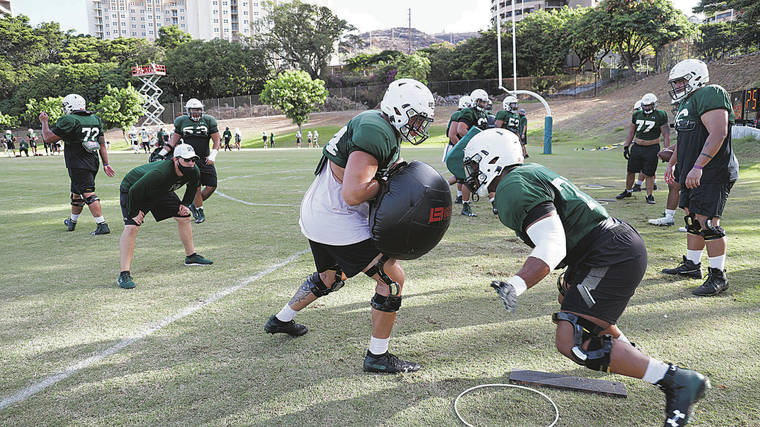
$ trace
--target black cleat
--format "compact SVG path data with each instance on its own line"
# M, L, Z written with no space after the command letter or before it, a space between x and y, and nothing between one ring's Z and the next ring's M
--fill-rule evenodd
M477 217L477 214L473 213L469 202L466 203L463 203L463 208L461 214L465 216L472 217Z
M701 263L696 264L686 258L686 256L683 256L683 260L677 267L669 269L663 269L662 273L674 275L680 275L692 278L700 279L702 278L701 267Z
M664 427L674 427L685 426L688 422L691 411L695 403L704 396L706 390L710 388L710 383L708 379L696 371L684 369L671 365L663 378L656 384L666 394L666 419L664 423Z
M629 197L632 197L632 192L626 189L627 190L625 190L616 196L616 199L620 200L621 199Z
M654 183L653 186L653 190L656 191L658 190L658 187L656 183Z
M726 271L715 268L708 268L708 278L702 285L692 291L693 295L700 296L711 296L716 295L726 290L729 286L725 272Z
M89 234L94 235L99 235L110 234L110 230L107 224L108 223L102 222L104 223L98 223L95 231L94 231Z
M197 208L197 217L195 221L198 224L205 222L206 218L204 211L202 207L198 207L200 208Z
M460 195L461 196L457 196L454 203L456 204L460 204L464 203L462 201L462 196Z
M646 202L649 204L656 204L655 200L654 199L653 194L652 196L651 194L646 196Z
M67 227L67 231L72 232L70 231L74 231L76 226L77 222L69 218L68 218L64 220L64 223Z
M412 362L402 360L387 351L381 355L375 355L368 350L363 365L363 369L365 372L388 373L413 372L418 371L421 367L419 364Z
M495 200L493 203L492 201L492 206L494 215L498 215L498 209L495 204Z
M264 330L268 333L272 334L279 333L286 333L291 336L296 337L301 336L308 332L307 327L292 320L288 322L283 322L276 318L276 315L272 315L264 326Z
M634 192L640 192L642 189L640 184L634 184L631 191Z
M194 220L197 221L198 219L198 210L195 206L194 203L191 203L188 207L191 212L192 215Z

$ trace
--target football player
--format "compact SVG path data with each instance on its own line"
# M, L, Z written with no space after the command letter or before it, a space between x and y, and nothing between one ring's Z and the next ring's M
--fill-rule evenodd
M489 100L487 92L482 89L476 89L470 94L471 104L470 108L463 109L460 115L456 128L457 141L466 135L472 126L476 126L482 130L488 129L488 120L486 110ZM462 200L463 208L461 214L470 217L478 216L472 210L470 204L471 193L463 188L462 195Z
M708 279L691 293L698 296L716 295L729 288L725 272L726 254L726 233L720 225L720 219L731 189L738 177L738 163L732 150L731 137L731 127L736 122L730 96L720 85L708 85L709 73L705 63L695 59L687 59L675 65L669 74L669 82L672 88L671 97L681 102L675 120L677 135L677 146L666 168L665 175L666 182L677 181L681 186L679 206L684 209L687 232L687 252L679 266L671 269L664 269L663 273L702 278L701 265L702 252L706 245L709 259ZM677 164L679 169L677 177L672 170Z
M444 148L444 152L442 160L445 164L446 157L450 149L456 145L460 138L457 131L458 122L463 110L470 108L472 103L471 99L468 95L460 96L458 103L458 109L451 116L447 126L446 135L448 136L449 142ZM463 196L463 190L468 192L467 200L469 200L469 192L453 175L448 181L450 185L457 184L457 196L455 200L455 204L462 204Z
M29 157L28 147L29 145L25 138L22 137L19 144L19 153L18 157L22 157L21 154L23 153L27 157Z
M668 194L666 202L666 207L662 217L648 220L649 224L657 226L671 226L675 224L674 217L675 211L678 206L681 186L677 181L667 182L668 188ZM678 111L678 101L674 100L671 100L671 111L674 117ZM678 176L677 165L674 168L674 176ZM678 231L686 232L686 227L680 227ZM676 145L671 145L670 149L674 152ZM672 123L668 126L674 128L676 124ZM654 188L657 191L657 186L655 181ZM667 161L670 159L664 159Z
M203 223L206 218L203 208L203 204L213 193L217 186L217 173L214 165L216 156L220 148L220 136L216 119L212 116L204 113L204 106L198 99L192 98L186 102L186 114L176 118L174 122L174 130L167 144L170 148L164 148L158 153L157 158L162 159L172 149L176 147L180 138L187 144L192 146L200 159L197 165L200 170L200 183L203 188L199 186L193 203L189 207L197 224ZM213 142L209 153L209 141Z
M372 241L368 221L369 203L379 192L382 178L393 165L401 161L399 153L402 139L417 145L428 137L428 127L434 117L434 100L429 88L414 79L399 79L390 84L380 105L381 111L371 110L360 113L348 122L323 148L323 156L315 170L316 177L303 198L299 221L302 232L309 240L317 271L310 275L280 312L270 317L263 328L269 333L286 333L292 336L300 336L307 333L307 327L292 320L296 314L318 298L340 289L346 280L362 272L376 281L375 294L371 300L372 331L369 348L365 356L363 371L389 373L418 371L420 364L402 360L388 351L389 339L401 301L401 293L406 276L399 262L380 253Z
M33 129L29 128L27 134L27 138L32 149L33 155L34 156L42 155L37 153L37 137Z
M667 113L656 108L657 97L651 93L647 93L642 98L641 110L634 111L626 140L624 146L624 157L628 160L626 182L626 189L616 196L617 200L632 196L635 173L642 172L646 178L646 189L647 193L646 200L647 204L656 204L652 193L654 189L654 177L659 159L657 155L661 149L659 144L661 136L665 147L670 147L670 131Z
M662 362L646 355L631 344L616 324L645 273L647 262L647 251L641 236L629 224L610 216L602 206L566 179L546 167L533 163L525 164L518 136L499 128L476 134L465 149L464 166L468 176L465 182L473 192L495 192L500 221L533 249L518 273L507 280L491 282L506 309L512 313L517 307L519 295L539 282L558 266L568 266L558 282L560 310L551 317L557 325L556 346L558 351L576 363L593 370L611 372L642 379L658 386L665 392L667 425L680 426L686 424L692 404L702 397L710 382L699 373Z
M103 216L99 197L95 193L95 178L99 169L98 152L103 162L103 169L107 176L113 177L115 173L109 162L103 134L103 125L101 119L91 112L86 110L86 103L84 98L77 94L69 94L64 97L62 101L63 110L65 115L57 121L53 129L48 128L49 115L44 111L38 116L42 126L42 137L45 142L55 144L62 139L65 145L64 156L71 182L70 188L71 214L64 222L68 231L73 231L86 203L97 224L96 230L91 235L109 234L110 230Z
M227 151L227 150L232 151L230 147L230 142L232 138L232 133L229 128L230 127L226 127L225 131L223 132L224 144L224 150Z
M16 157L15 143L16 139L11 130L6 130L4 137L4 143L6 147L6 152L9 157Z
M313 137L314 148L318 148L320 147L318 143L319 135L319 134L317 130L314 130Z
M139 150L138 134L136 129L133 127L131 127L128 136L130 140L131 147L134 153L134 154L138 154Z
M135 287L130 271L134 251L136 236L149 211L157 222L172 217L177 221L179 235L184 247L186 255L183 263L187 266L203 266L212 264L213 262L195 252L190 221L191 212L187 206L193 202L200 180L200 172L196 165L199 159L190 145L181 143L173 150L173 158L156 161L139 166L127 173L120 185L120 204L125 226L120 239L120 274L116 282L121 288L130 289ZM186 184L184 197L181 201L174 191Z

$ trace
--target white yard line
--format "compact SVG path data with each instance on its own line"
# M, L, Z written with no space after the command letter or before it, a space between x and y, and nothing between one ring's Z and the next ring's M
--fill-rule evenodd
M232 197L222 192L217 189L214 194L216 194L220 196L228 199L234 201L250 206L260 206L283 207L298 207L301 205L291 204L283 204L261 203L255 203L249 202Z
M118 343L90 357L72 365L57 374L49 376L38 382L0 401L0 411L9 406L23 401L37 393L115 353L145 338L171 324L197 311L242 288L268 274L291 263L308 251L304 250L290 256L281 262L240 280L237 284L220 291L200 302L189 305L177 313L167 317L152 325L148 326L131 337L124 339Z

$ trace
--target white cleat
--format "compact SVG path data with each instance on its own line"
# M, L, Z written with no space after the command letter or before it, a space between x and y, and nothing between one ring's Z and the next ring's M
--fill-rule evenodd
M655 219L649 219L648 222L649 224L657 226L670 226L674 225L674 219L671 217L663 216L663 217Z

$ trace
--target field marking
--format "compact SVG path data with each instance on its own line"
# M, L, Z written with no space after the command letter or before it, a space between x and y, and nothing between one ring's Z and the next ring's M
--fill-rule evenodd
M215 193L222 197L250 206L259 206L282 207L298 207L301 205L291 204L282 204L260 203L255 203L249 202L235 198L226 194L222 192L217 189Z
M39 392L113 354L143 339L169 325L197 311L242 288L268 274L280 268L289 264L309 250L303 250L294 254L277 264L240 280L238 284L220 291L200 302L189 305L176 314L166 317L155 324L144 329L132 337L127 338L99 353L70 366L61 372L45 378L41 381L0 401L0 411L9 406L18 403Z

